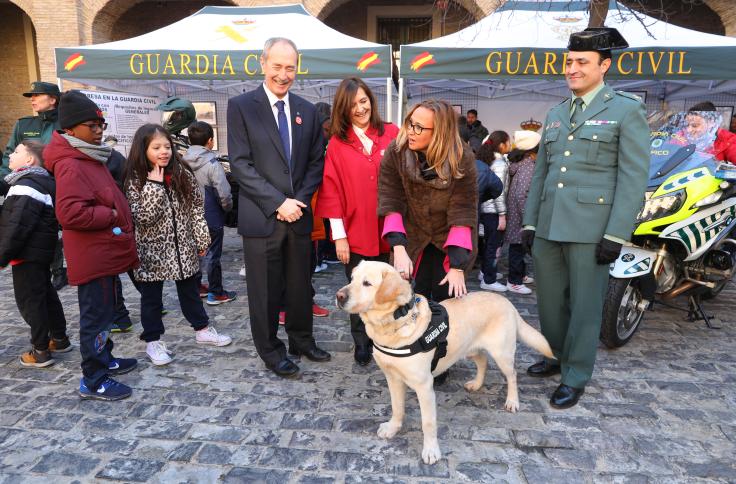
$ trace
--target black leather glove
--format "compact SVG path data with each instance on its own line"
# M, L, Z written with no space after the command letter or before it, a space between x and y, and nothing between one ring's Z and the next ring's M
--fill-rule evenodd
M619 256L621 251L622 244L605 238L602 238L600 242L596 245L595 255L597 263L601 265L613 263Z
M524 250L527 254L531 254L533 244L535 236L535 230L528 229L524 229L521 233L521 244Z

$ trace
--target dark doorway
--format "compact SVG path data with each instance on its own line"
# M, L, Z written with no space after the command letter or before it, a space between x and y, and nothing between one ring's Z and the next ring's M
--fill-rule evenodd
M380 17L377 20L377 42L383 44L391 44L394 51L398 51L400 45L404 45L431 39L432 25L432 17L402 17L398 18Z

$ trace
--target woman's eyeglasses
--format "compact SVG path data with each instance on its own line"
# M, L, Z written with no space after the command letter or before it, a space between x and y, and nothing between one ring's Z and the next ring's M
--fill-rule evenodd
M433 128L424 127L418 124L416 124L412 123L410 119L408 122L408 126L411 131L416 135L421 135L424 130L433 130Z

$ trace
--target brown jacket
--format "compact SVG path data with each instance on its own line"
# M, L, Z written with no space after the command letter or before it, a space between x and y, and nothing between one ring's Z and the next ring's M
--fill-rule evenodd
M478 195L475 157L469 146L465 145L460 167L464 177L457 179L449 178L443 181L439 178L428 181L422 178L416 154L412 151L407 149L402 152L397 152L393 141L386 150L381 165L378 192L378 216L384 216L395 211L402 215L408 241L407 252L415 265L424 247L431 243L437 248L445 252L444 245L451 226L471 226L471 237L473 244L473 251L465 270L472 268L476 252L478 205ZM444 168L449 173L449 168L446 164Z

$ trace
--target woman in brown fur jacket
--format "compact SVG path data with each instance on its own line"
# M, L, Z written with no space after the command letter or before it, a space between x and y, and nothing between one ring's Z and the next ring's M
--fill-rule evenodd
M451 105L444 101L429 99L413 107L406 117L396 141L389 145L381 164L378 194L378 214L385 217L383 236L392 245L394 267L407 279L414 278L416 292L436 301L467 294L464 271L471 270L476 249L472 244L476 239L478 196L475 161L472 150L459 138L456 114Z

